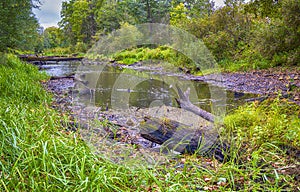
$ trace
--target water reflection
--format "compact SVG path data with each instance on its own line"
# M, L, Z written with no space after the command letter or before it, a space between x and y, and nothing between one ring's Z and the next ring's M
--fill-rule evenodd
M94 72L86 73L86 79L90 81L96 80L95 94L93 100L95 105L100 107L104 110L115 108L128 108L132 106L140 108L148 108L148 107L164 105L178 107L175 98L179 98L175 90L175 84L179 83L188 84L184 87L192 86L194 89L196 97L190 97L191 102L205 110L211 112L211 108L212 102L219 102L211 100L210 88L208 83L196 81L188 81L177 77L158 74L154 74L153 72L145 71L139 71L128 69L123 69L115 67L107 66L99 73ZM227 95L227 100L226 105L227 109L231 109L245 102L245 99L256 97L252 94L242 94L230 91L226 91ZM135 82L134 86L131 82Z
M176 92L175 84L180 83L185 84L185 89L188 87L193 87L194 94L191 94L190 100L194 104L211 113L211 108L212 102L218 102L211 99L210 87L207 83L199 81L188 81L175 76L162 75L156 71L139 71L131 69L115 67L104 65L99 65L94 68L90 66L82 70L78 76L80 80L82 89L82 102L86 104L91 103L102 108L102 110L107 110L115 107L126 108L132 106L140 108L146 108L154 106L166 105L175 107L178 106L175 98L179 98ZM78 73L77 68L81 63L77 61L73 62L67 61L69 62L49 62L45 65L41 65L40 68L50 75L53 76L66 76L71 74ZM256 97L256 94L249 94L230 91L226 91L227 97L226 106L228 110L236 107L244 103L246 99Z
M40 69L43 71L44 71L49 75L55 77L61 77L70 75L75 73L76 70L80 63L81 62L75 61L61 61L57 62L53 61L47 61L46 64L42 65L39 65Z

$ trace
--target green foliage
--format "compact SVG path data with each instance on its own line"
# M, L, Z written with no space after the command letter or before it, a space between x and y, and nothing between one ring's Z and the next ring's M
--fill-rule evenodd
M120 28L123 23L138 24L148 22L160 22L167 16L170 6L170 1L155 1L151 0L147 1L134 1L130 0L122 1L111 1L95 0L91 1L87 0L72 0L67 2L63 2L61 14L62 19L60 22L60 27L64 32L64 34L68 37L70 42L73 46L77 44L77 42L82 42L88 45L99 37L96 36L109 33Z
M252 34L251 43L255 44L254 49L261 52L264 57L272 61L272 66L281 65L296 65L300 63L299 56L298 56L300 44L299 40L300 36L299 29L300 19L294 16L298 14L299 15L300 8L298 0L294 0L290 1L280 1L281 9L278 10L281 15L280 18L276 17L271 18L267 21L264 19L256 19L254 23Z
M50 28L46 28L43 33L44 48L49 49L58 47L62 47L65 46L66 42L64 40L63 33L62 35L62 30L58 28L54 27L48 27Z
M62 4L62 8L61 15L62 19L59 24L64 33L65 37L67 37L72 46L77 44L77 42L82 42L88 44L91 42L92 38L97 32L95 16L95 12L102 7L103 0L95 0L91 1L87 0L73 0L66 2L65 0Z
M294 104L277 99L274 101L266 101L259 105L256 103L249 104L248 106L241 107L232 114L226 117L225 122L226 127L232 132L232 130L237 138L243 138L242 142L247 143L254 147L260 146L265 143L271 143L278 146L290 146L300 148L300 121L298 117L300 114L300 107Z
M106 34L110 33L115 30L119 29L121 27L122 23L128 22L133 24L134 23L134 19L130 14L129 7L125 6L127 1L116 2L112 2L108 1L107 0L101 9L96 11L96 19L98 31L102 34Z
M21 0L17 1L13 0L2 0L0 3L0 51L7 51L8 49L31 50L33 50L36 45L38 37L38 33L37 31L39 27L37 21L32 12L32 8L36 6L36 1L38 4L38 1L32 0Z
M69 47L64 48L62 47L57 47L55 48L49 49L45 49L43 50L43 54L49 56L54 56L59 55L63 56L70 55L75 53L76 52Z
M250 13L253 13L257 18L257 16L264 17L276 17L280 16L279 10L281 6L282 0L251 0L249 4L246 5L245 10L246 11Z
M187 9L184 5L183 3L179 3L176 7L175 5L174 7L170 12L170 24L174 26L179 27L183 24L189 22L188 20L187 13L188 10Z
M240 71L257 70L269 68L275 66L275 64L272 64L272 61L266 58L258 51L242 43L241 42L238 46L238 52L234 54L234 59L224 59L220 61L219 62L220 67L225 71L232 72Z
M158 47L153 49L146 47L145 47L134 49L125 50L117 53L113 55L113 59L123 64L132 64L141 61L153 60L164 61L165 61L174 65L172 66L183 67L188 67L193 70L194 69L196 69L196 65L186 56L174 50L167 47L161 46Z
M87 45L85 43L81 42L77 42L77 43L74 48L75 48L75 52L82 52L83 53L87 51Z
M43 88L39 86L39 81L46 78L45 74L42 74L38 72L37 68L31 65L24 63L20 62L16 56L12 55L5 55L1 54L1 63L0 68L1 72L0 85L0 97L9 99L9 103L13 102L20 101L27 103L35 102L40 103L44 102L46 99L46 93ZM32 89L31 85L34 85L36 88Z
M245 5L242 1L226 1L224 7L215 11L210 15L199 18L186 19L182 22L178 21L173 21L177 26L185 29L204 41L206 45L213 54L218 62L223 66L227 66L226 70L237 70L258 69L282 65L296 65L300 63L299 56L299 49L300 45L299 38L299 29L300 21L298 16L300 11L299 7L300 3L299 0L284 0L277 3L273 1L253 1ZM185 9L182 6L181 10Z
M275 164L277 164L281 167L288 163L297 164L297 154L300 148L299 142L300 136L300 120L299 118L300 110L299 106L284 100L277 99L273 100L267 100L262 103L254 102L240 107L225 118L225 126L221 134L223 138L231 138L231 148L234 148L230 155L240 162L240 166L232 165L228 170L230 175L235 178L235 183L231 189L238 190L249 190L245 185L242 187L238 185L237 177L242 176L247 182L247 186L251 186L251 190L275 191L282 190L294 190L297 183L290 180L285 182L287 175L281 172ZM291 157L291 161L287 160ZM285 170L289 172L293 170Z
M188 31L203 41L221 65L231 66L225 70L231 69L236 70L258 69L280 65L295 65L299 64L299 28L300 24L299 15L299 0L283 0L279 1L267 0L268 1L254 0L247 3L242 0L226 0L224 7L215 10L212 1L207 0L195 1L188 1L183 4L181 1L134 1L130 0L122 1L108 1L102 4L100 1L83 1L73 0L64 4L62 14L63 18L61 27L65 33L71 40L73 47L79 42L84 42L88 48L90 43L98 40L101 35L109 33L121 27L125 22L132 25L147 22L166 22L165 16L170 15L170 24ZM92 18L95 29L87 36L89 40L85 41L81 37L85 36L84 32L91 31L83 26L85 19L88 15ZM91 7L97 7L100 9L91 9L84 11L89 14L75 15L79 12L86 9L87 4ZM176 63L184 63L183 57L176 55L175 58L169 58L169 60L182 60ZM131 57L122 60L126 63L136 62L138 60ZM123 45L115 45L119 48Z

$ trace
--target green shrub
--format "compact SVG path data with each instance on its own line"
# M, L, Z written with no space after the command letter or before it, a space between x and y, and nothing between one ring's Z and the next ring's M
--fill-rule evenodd
M46 55L50 56L63 55L63 56L72 54L73 53L70 47L57 47L55 48L47 49L43 50L43 54Z
M189 69L193 70L197 68L197 66L187 57L185 55L165 46L160 46L158 47L153 49L147 48L149 47L136 48L125 50L120 52L113 55L113 59L123 64L132 64L139 61L154 60L165 61L174 65L174 67L178 67L180 66Z
M83 52L83 53L87 51L88 47L88 45L82 42L77 42L75 46L75 52Z

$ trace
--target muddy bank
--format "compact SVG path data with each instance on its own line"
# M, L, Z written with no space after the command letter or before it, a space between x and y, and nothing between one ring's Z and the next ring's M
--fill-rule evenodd
M207 79L207 81L211 83L225 88L233 91L250 93L259 94L262 96L271 97L277 97L279 93L297 104L300 105L300 67L290 67L289 69L279 68L274 68L263 70L258 70L247 72L226 73L222 73L222 82L218 82L214 81L210 75L203 77L197 77L191 76L191 79L201 81Z
M53 94L55 100L53 101L52 106L54 108L65 113L68 113L72 119L77 121L75 128L72 127L72 129L76 129L81 125L84 130L94 129L94 120L111 122L103 126L104 130L99 130L102 138L106 136L119 141L126 142L131 144L135 144L143 147L148 148L156 147L157 145L143 138L138 135L138 130L130 129L132 127L137 127L137 120L132 118L130 121L122 119L122 113L119 114L108 111L101 111L99 107L94 107L92 106L88 107L78 103L74 102L74 97L71 95L74 94L73 89L75 85L74 76L63 78L53 78L44 84L45 88ZM117 125L117 131L109 129L111 124Z
M258 94L262 96L269 97L276 97L279 93L297 104L300 105L300 67L291 67L287 68L278 67L274 68L260 70L254 70L247 72L243 72L221 73L222 79L221 81L216 81L214 75L198 76L192 75L188 73L185 74L181 73L175 75L184 79L198 81L204 81L217 86L224 87L225 89L237 92ZM136 70L148 70L137 64L128 66L114 63L111 65L119 67L130 68ZM157 72L163 75L168 74L164 72ZM159 68L155 70L163 70L163 68ZM178 72L182 72L180 69Z

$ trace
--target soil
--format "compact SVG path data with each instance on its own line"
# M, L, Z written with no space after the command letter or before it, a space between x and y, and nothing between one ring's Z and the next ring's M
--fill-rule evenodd
M199 80L208 79L209 82L216 85L224 87L227 89L239 92L259 94L263 96L270 97L277 97L280 93L284 98L288 98L292 101L299 105L300 105L300 68L296 67L284 68L278 67L262 70L255 70L247 72L226 73L222 73L222 82L215 82L209 75L204 78L202 77L192 77L191 79L195 80Z

